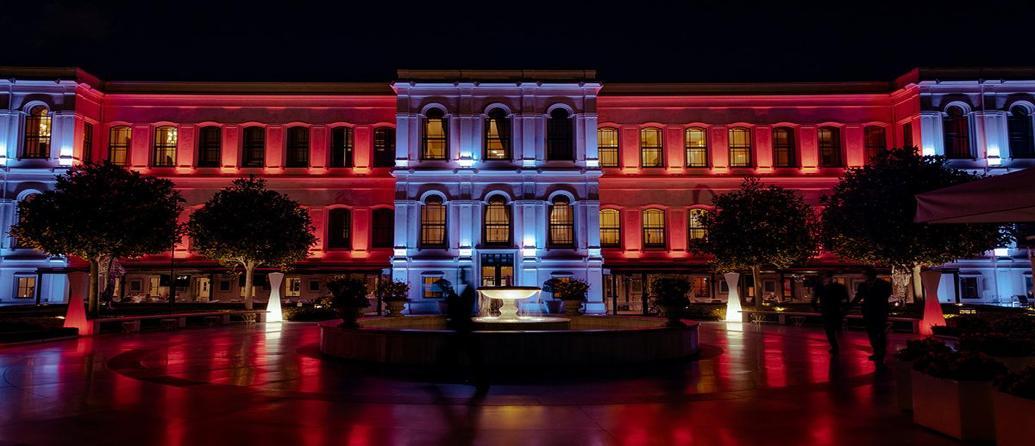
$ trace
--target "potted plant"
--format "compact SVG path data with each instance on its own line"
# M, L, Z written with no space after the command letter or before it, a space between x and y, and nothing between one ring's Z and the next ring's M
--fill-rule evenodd
M1035 414L1035 367L1028 367L1021 371L1007 374L998 383L998 391L994 396L995 430L997 445L1004 446L1030 445L1032 440L1035 436L1035 423L1031 422L1032 414Z
M952 351L943 341L933 338L927 338L920 340L911 340L907 342L906 347L897 352L892 365L896 386L897 399L901 410L912 411L912 405L911 372L915 361L927 355L937 353L948 353Z
M679 278L660 278L653 281L650 287L651 295L655 305L660 309L664 316L668 319L667 326L672 327L681 327L686 325L680 319L686 310L690 303L688 296L692 287L691 283L685 279Z
M580 314L581 307L587 296L589 288L589 284L583 280L572 278L554 278L544 282L544 291L551 292L553 297L559 299L563 302L565 315L576 316Z
M389 317L397 317L402 316L402 313L408 300L409 285L404 282L387 279L379 281L375 289L375 296L385 303Z
M341 326L347 328L358 328L357 320L362 309L368 307L369 303L367 299L367 286L365 280L350 278L347 276L335 276L326 282L326 285L332 295L331 304L339 318L343 319L342 320Z
M992 380L1006 371L1003 365L984 354L969 352L930 353L915 361L912 376L913 419L915 423L964 441L993 441L995 437L992 390Z

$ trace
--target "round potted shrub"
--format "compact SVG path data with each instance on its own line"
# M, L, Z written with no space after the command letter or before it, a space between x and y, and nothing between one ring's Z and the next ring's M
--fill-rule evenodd
M995 429L996 443L1000 446L1011 446L1030 445L1035 436L1035 423L1031 423L1035 408L1035 367L1028 367L1020 371L1008 373L997 383L998 391L994 396Z
M357 320L363 309L369 306L369 302L367 298L367 288L366 281L345 276L335 276L326 282L326 286L332 295L331 304L335 311L338 317L342 319L341 326L347 328L358 328Z
M651 298L667 319L667 326L672 327L681 327L686 325L680 320L690 303L688 296L692 287L691 283L685 279L679 278L660 278L653 281L650 287L651 294Z
M409 284L401 281L387 280L380 280L375 289L375 296L384 303L388 312L387 316L392 317L397 317L401 316L408 299Z
M562 300L564 307L564 314L571 316L579 315L583 303L587 297L589 288L589 284L583 280L572 278L554 278L547 281L544 285L544 291L551 292L553 297Z
M913 418L915 423L964 441L991 442L995 437L993 406L993 380L1007 371L1003 365L986 355L972 352L951 352L945 353L934 353L925 355L914 362L912 377Z
M901 410L912 411L912 405L911 372L915 361L927 355L937 353L950 353L951 349L942 341L934 338L927 338L920 340L911 340L907 342L906 347L896 352L892 365L896 386L897 399Z

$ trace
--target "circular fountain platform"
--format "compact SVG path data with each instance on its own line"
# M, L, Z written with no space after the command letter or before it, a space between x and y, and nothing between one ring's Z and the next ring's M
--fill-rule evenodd
M474 329L480 331L511 331L534 330L565 330L570 329L571 319L556 317L524 317L514 320L507 320L497 317L479 317L473 318L474 325Z
M470 365L473 358L486 367L581 366L644 363L688 358L698 352L698 325L692 321L683 327L666 327L664 319L632 316L575 316L565 321L541 321L545 324L559 324L553 327L529 325L520 325L481 322L474 332L462 335L446 328L445 319L442 315L362 318L358 329L341 328L336 320L321 323L320 349L325 355L355 361L406 366Z

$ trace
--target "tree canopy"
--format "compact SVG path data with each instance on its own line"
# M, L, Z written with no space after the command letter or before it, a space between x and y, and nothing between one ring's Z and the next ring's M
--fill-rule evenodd
M975 180L978 176L949 166L942 156L921 156L915 148L891 149L877 155L865 167L849 170L833 190L831 195L823 197L822 203L826 206L822 214L821 237L825 246L844 257L870 263L899 267L907 270L919 265L935 265L978 254L1005 244L1011 239L1001 226L986 224L930 224L915 223L916 194Z

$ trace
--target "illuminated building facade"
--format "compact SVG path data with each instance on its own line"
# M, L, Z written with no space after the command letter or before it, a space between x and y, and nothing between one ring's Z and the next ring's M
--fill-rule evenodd
M710 210L713 196L738 187L745 175L802 192L815 205L848 168L862 166L870 154L893 146L916 145L925 153L946 155L959 167L995 175L1035 164L1035 71L915 70L891 82L747 84L628 84L599 82L592 71L401 71L395 83L265 83L105 82L77 69L3 68L0 119L0 155L3 166L2 222L4 233L0 262L0 304L63 300L70 285L65 271L80 271L81 263L25 250L7 235L19 201L53 187L54 177L76 162L111 160L146 174L171 178L188 201L186 216L234 178L255 174L301 203L311 214L320 237L309 258L289 271L284 292L286 299L311 299L325 294L322 283L329 274L352 273L374 280L387 274L411 284L411 311L437 312L441 295L430 283L440 279L477 285L539 285L553 277L577 277L591 283L590 313L645 311L645 288L653 278L668 274L691 278L696 302L725 301L726 291L704 259L688 250L692 239L705 235L696 217ZM167 299L171 291L179 301L239 300L240 279L192 252L186 238L173 252L125 262L117 293L125 300ZM1032 287L1026 250L1006 246L983 257L945 264L941 296L946 301L1009 304ZM847 283L857 279L851 265L825 252L808 264L785 271L766 271L758 288L742 278L743 294L784 301L809 298L804 279L821 269L837 269ZM258 297L265 298L267 282L260 276Z

